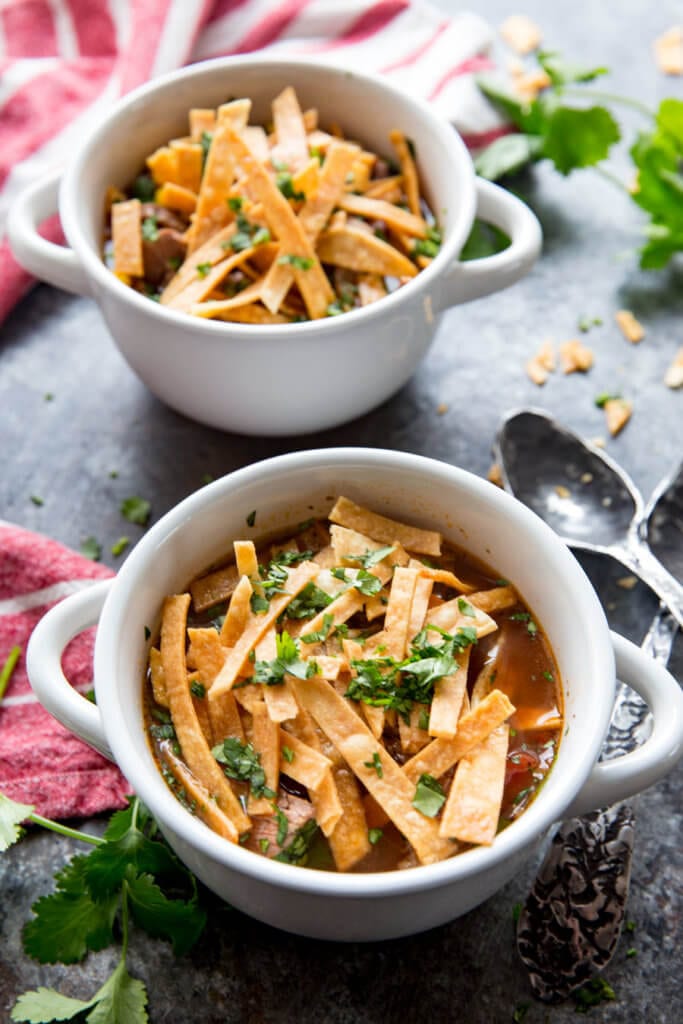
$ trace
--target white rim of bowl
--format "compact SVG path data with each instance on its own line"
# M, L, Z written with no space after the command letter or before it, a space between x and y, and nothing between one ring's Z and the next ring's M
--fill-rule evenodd
M182 840L219 865L276 887L342 898L362 898L404 894L453 882L492 868L536 841L560 816L584 784L592 768L611 712L613 689L608 686L597 687L592 717L583 724L586 742L570 776L558 779L554 801L549 805L542 791L520 818L498 835L492 847L471 849L446 860L401 871L378 872L352 875L309 869L273 861L223 839L187 812L171 793L158 772L146 769L131 746L125 745L125 720L115 685L97 696L111 749L123 773L153 814ZM614 680L614 662L607 624L599 600L580 566L567 547L537 515L510 496L467 471L427 457L380 449L333 448L312 450L278 456L252 464L202 488L175 506L139 541L120 570L102 610L95 648L95 683L116 665L120 626L126 603L126 592L134 588L139 565L148 562L163 539L184 524L197 511L223 493L268 477L276 469L283 472L319 466L324 459L325 469L358 460L368 467L381 461L384 466L447 476L461 486L497 507L523 531L534 530L537 544L545 547L545 558L584 602L586 649L592 652L592 664L586 667L598 679Z
M456 262L476 215L475 175L469 152L457 131L447 122L440 119L426 102L401 90L375 74L346 70L307 58L280 60L247 55L209 60L183 68L149 82L128 94L115 105L103 121L86 136L74 160L66 169L60 188L60 214L67 239L88 272L97 282L121 300L130 302L141 311L166 323L171 322L187 327L188 315L163 307L124 285L106 266L81 229L79 210L79 182L90 153L106 136L112 121L124 118L130 109L149 96L171 88L179 81L210 76L227 67L266 65L286 69L314 68L367 82L368 86L385 92L412 108L436 130L443 128L443 150L471 181L467 196L459 196L455 221L433 262L410 281L377 303L341 314L343 324L357 323L361 317L369 321L386 313L431 285L452 262ZM317 320L275 325L254 325L217 322L202 318L191 318L192 329L225 341L239 341L256 335L282 339L289 332L296 332L297 338L316 338L328 334L332 342L340 317L328 317Z

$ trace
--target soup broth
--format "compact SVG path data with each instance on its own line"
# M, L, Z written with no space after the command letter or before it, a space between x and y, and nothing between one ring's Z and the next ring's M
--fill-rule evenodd
M146 729L159 768L176 797L211 828L259 855L304 866L349 872L385 871L438 861L475 845L487 845L531 804L554 762L562 731L562 696L556 663L541 626L509 582L437 534L388 520L340 498L326 520L307 523L272 542L237 542L224 563L190 582L187 593L167 598L159 641L152 647L145 685Z

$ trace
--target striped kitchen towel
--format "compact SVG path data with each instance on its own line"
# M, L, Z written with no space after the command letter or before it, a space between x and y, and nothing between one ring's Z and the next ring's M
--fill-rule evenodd
M72 735L41 707L30 688L25 668L25 652L29 637L36 623L49 607L68 594L110 575L110 570L87 559L44 537L8 524L0 524L0 668L14 647L19 646L21 653L0 706L0 791L15 800L34 805L39 813L54 818L82 817L124 806L130 787L115 766ZM94 630L90 629L75 638L68 646L63 659L65 675L79 691L85 693L92 687L92 655Z
M67 0L1 0L0 5L0 322L33 282L12 258L4 233L7 211L20 190L38 177L60 167L81 138L119 96L148 80L185 64L213 57L257 51L279 56L307 56L353 69L379 72L407 90L428 100L438 112L455 124L471 147L483 145L504 131L499 118L478 92L473 75L491 67L489 55L493 34L487 23L475 13L460 12L452 16L420 0ZM54 241L60 238L59 222L53 218L42 226L43 233Z

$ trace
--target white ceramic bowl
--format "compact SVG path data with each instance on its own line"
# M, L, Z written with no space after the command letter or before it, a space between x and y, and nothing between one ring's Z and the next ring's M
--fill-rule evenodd
M163 517L136 546L115 578L68 597L48 613L35 628L28 649L28 674L39 699L64 725L117 762L135 790L151 810L178 856L216 893L246 913L285 930L325 939L348 940L384 939L427 929L463 914L498 890L530 855L549 825L566 815L611 804L654 783L670 770L683 751L683 695L672 677L628 641L609 633L598 599L574 557L552 531L528 509L486 481L442 463L409 454L369 449L329 449L282 456L242 469L199 490ZM246 516L257 509L257 534L292 525L314 514L325 515L339 492L382 512L442 531L449 540L466 547L513 582L544 629L557 659L564 689L566 728L555 766L533 804L487 848L476 848L438 864L385 873L346 876L271 861L222 839L184 809L167 788L155 764L143 729L142 688L148 645L143 628L157 629L163 597L180 589L244 535ZM615 653L619 677L642 693L654 715L654 728L650 739L634 753L596 765L611 712L615 683ZM69 687L59 666L62 649L73 635L99 619L95 652L96 707Z
M470 157L459 135L425 104L376 78L304 61L277 61L252 56L203 62L151 82L120 101L83 143L63 175L57 205L58 178L39 182L21 195L9 215L8 234L15 257L35 275L65 289L95 297L115 341L130 366L158 397L189 417L217 427L250 434L290 434L331 427L366 412L391 395L408 380L432 340L441 310L510 285L530 269L540 249L541 235L536 217L520 201L500 188L475 177ZM425 193L444 231L444 245L431 266L402 288L375 305L325 320L288 325L256 326L199 320L164 308L124 286L102 263L103 199L108 184L127 185L143 165L147 155L170 138L184 134L190 106L214 107L231 96L247 96L253 99L252 122L267 120L272 98L288 83L295 87L303 105L318 107L322 126L337 120L348 134L381 153L388 152L388 131L399 126L415 143ZM500 226L513 241L505 253L463 264L457 261L476 214ZM37 234L37 225L58 207L70 249L51 244ZM451 338L454 351L461 341Z

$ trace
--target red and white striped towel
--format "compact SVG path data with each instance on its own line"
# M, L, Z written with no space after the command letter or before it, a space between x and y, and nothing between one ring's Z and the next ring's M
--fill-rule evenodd
M13 260L3 231L8 209L21 189L44 173L62 166L73 147L118 97L147 80L188 63L218 56L259 51L281 56L309 56L349 68L380 72L415 95L424 97L460 130L470 146L482 145L501 132L500 120L475 87L473 75L490 67L491 28L477 14L462 12L452 16L420 0L117 0L2 0L0 7L0 323L32 282ZM56 241L61 234L55 217L42 228L46 236Z
M26 674L24 653L34 626L47 609L69 593L111 574L109 570L43 537L11 525L0 524L0 667L4 664L12 648L18 645L22 652L0 707L0 791L15 800L34 805L41 814L55 818L81 817L123 806L130 788L116 767L72 735L43 709L32 692ZM79 691L85 692L92 687L92 654L94 630L90 629L74 639L65 652L63 663L65 674Z

